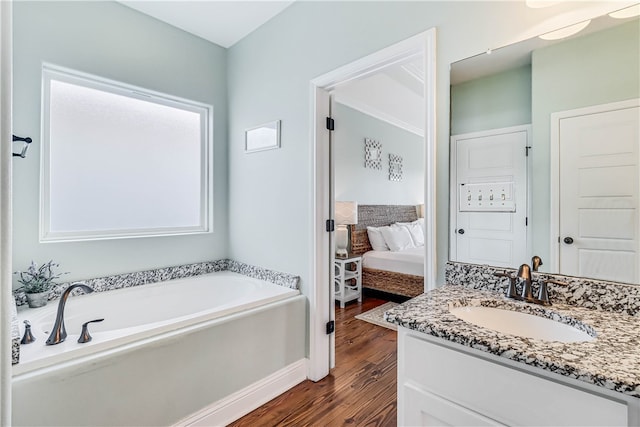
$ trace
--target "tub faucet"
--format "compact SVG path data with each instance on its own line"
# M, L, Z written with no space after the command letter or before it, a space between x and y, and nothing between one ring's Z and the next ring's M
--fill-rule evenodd
M85 293L89 293L94 292L92 288L82 283L76 283L69 286L62 294L59 301L55 323L51 333L46 342L47 345L53 345L61 343L66 339L67 335L64 322L64 311L66 300L73 289L78 288L83 289Z

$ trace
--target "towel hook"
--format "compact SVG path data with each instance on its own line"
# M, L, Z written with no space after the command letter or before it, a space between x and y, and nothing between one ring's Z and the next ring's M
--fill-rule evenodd
M27 150L32 141L32 138L28 137L21 137L14 135L13 136L13 142L24 142L24 145L20 153L13 153L13 157L18 157L25 158Z

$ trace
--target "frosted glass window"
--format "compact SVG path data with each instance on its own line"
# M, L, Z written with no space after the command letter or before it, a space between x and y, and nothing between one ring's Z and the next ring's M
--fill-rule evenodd
M41 208L41 241L97 239L210 232L211 219L211 129L212 107L52 66L45 65L43 69L43 134Z

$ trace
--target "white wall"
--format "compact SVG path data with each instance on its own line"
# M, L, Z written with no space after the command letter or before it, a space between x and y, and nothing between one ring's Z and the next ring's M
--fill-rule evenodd
M567 2L548 8L530 9L522 2L428 2L297 2L229 50L229 193L231 257L238 260L300 275L302 291L308 293L311 279L310 246L310 228L323 226L312 222L311 206L313 170L311 161L310 96L310 80L371 53L433 27L437 27L437 234L438 280L442 284L448 253L449 63L559 27L586 17L598 16L605 10L614 10L631 3ZM244 129L274 119L282 119L282 149L246 155L243 150Z
M386 204L415 205L423 203L424 197L424 143L422 137L338 103L332 103L332 116L335 121L335 130L333 134L333 142L335 165L335 199L342 201L355 201L359 204ZM378 170L364 167L364 137L379 141L382 145L382 169ZM403 179L399 181L389 181L389 153L403 157Z
M24 270L32 259L41 264L52 258L61 264L61 270L71 272L64 279L73 280L222 258L228 256L227 181L227 121L226 50L115 2L16 2L14 6L14 133L34 138L26 158L13 160L13 195L14 207L13 270ZM40 103L41 69L43 61L173 95L214 105L214 234L42 244L38 242L39 210L40 130Z

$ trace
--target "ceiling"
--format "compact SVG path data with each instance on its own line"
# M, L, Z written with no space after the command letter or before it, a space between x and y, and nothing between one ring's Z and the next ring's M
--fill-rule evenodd
M124 5L226 48L231 47L240 40L291 5L294 1L275 1L267 0L261 1L229 0L225 1L211 0L179 0L157 1L133 0L121 0L120 3Z
M623 18L614 18L609 15L605 15L592 19L586 28L576 34L555 40L545 40L539 37L533 37L529 39L482 53L451 64L451 78L450 83L454 85L492 75L504 71L531 64L531 55L533 51L575 38L600 31L638 18L634 16Z
M424 136L424 78L424 58L421 54L406 60L392 64L373 73L338 86L332 92L335 102L342 104L375 118L411 132L420 136Z

